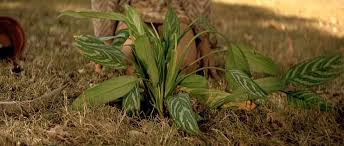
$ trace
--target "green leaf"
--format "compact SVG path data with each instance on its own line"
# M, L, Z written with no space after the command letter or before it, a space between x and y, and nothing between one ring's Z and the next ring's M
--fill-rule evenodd
M112 47L113 45L116 49L117 48L121 49L123 46L123 45L129 37L129 30L127 29L123 29L121 30L120 30L117 32L116 33L112 43Z
M278 65L274 63L274 61L269 58L264 56L265 55L260 54L254 50L244 45L240 44L239 43L238 47L240 47L248 62L250 69L252 72L263 73L271 75L276 75L279 73L279 69Z
M178 75L177 77L179 69L178 66L178 61L177 59L178 57L176 49L173 49L170 53L171 57L167 65L166 81L165 84L165 96L167 96L171 94L175 89L178 83L178 81L176 81L178 77Z
M155 59L155 52L151 45L149 40L147 37L143 36L141 36L136 39L134 43L135 47L135 53L140 61L143 65L146 70L153 85L155 86L158 84L159 80L159 73Z
M163 36L164 40L166 43L168 49L174 49L175 47L175 39L178 39L172 34L176 34L179 35L180 28L179 27L179 20L174 10L170 7L169 7L164 20L163 25Z
M238 88L232 92L232 94L227 93L229 94L226 96L222 96L213 102L209 107L213 108L217 108L227 103L232 102L239 102L248 100L257 99L257 97L249 94L247 94L247 90L243 88ZM255 83L267 93L270 93L275 92L281 90L285 87L283 83L279 78L272 77L269 77L265 78L254 80Z
M246 74L243 72L239 70L229 70L228 72L230 73L234 80L238 85L244 89L250 94L254 96L261 97L266 97L267 95L267 93L254 81Z
M105 81L90 88L83 92L72 104L73 108L78 109L82 109L84 103L90 106L93 106L105 104L112 101L115 101L120 98L126 95L134 88L137 83L137 78L132 76L121 76L119 77L115 77L109 80Z
M284 89L285 87L282 80L278 78L274 77L266 77L268 78L263 78L254 80L254 82L268 94L270 93ZM234 89L233 94L238 94L246 92L246 89L240 88L239 88L235 90Z
M315 108L319 107L321 111L331 111L332 109L331 105L324 100L321 96L311 91L305 90L301 91L289 92L287 93L288 97L288 104L293 107L309 109L311 108Z
M253 97L248 94L247 90L243 88L239 88L230 93L213 89L201 88L183 88L182 90L187 92L198 99L198 101L209 108L217 108L227 103L232 102L237 102L246 101L251 99L255 99L258 97ZM258 84L258 86L262 88L265 92L270 93L281 90L285 87L283 83L280 79L272 77L267 77L269 78L265 78L254 80L254 82Z
M227 96L218 96L220 97L213 101L212 101L210 105L208 107L215 109L220 107L227 103L234 102L234 103L237 102L241 102L245 101L250 100L250 95L248 93L244 92L240 93L236 92Z
M168 110L172 118L177 126L185 131L190 134L199 134L200 132L196 118L196 115L192 109L192 107L190 99L188 94L183 93L179 93L179 94L172 96L167 99L167 104Z
M80 12L72 11L65 11L61 13L59 17L64 16L70 16L78 18L93 18L106 19L118 21L123 21L125 20L125 16L119 13L111 12L104 12L86 11L78 11Z
M194 75L191 75L187 77L181 81L180 86L188 88L206 88L208 87L208 83L207 79L203 76L192 74Z
M331 56L324 56L311 59L303 63L301 63L295 66L288 70L286 74L283 77L284 82L287 84L293 83L296 84L308 86L318 85L335 78L342 73L344 68L343 57L340 55L335 55Z
M231 98L232 101L239 101L242 99L236 98L240 96L233 97L229 97L231 96L231 94L226 92L214 89L200 88L189 88L187 89L183 89L185 90L193 96L197 98L199 102L209 108L216 108L224 104L224 99L229 98Z
M76 40L75 46L79 48L84 56L89 59L99 64L106 66L113 67L117 69L121 69L126 67L123 63L124 55L121 51L120 48L122 47L118 46L113 46L104 44L104 42L92 36L84 36L80 35L82 36L75 36L75 40Z
M249 94L247 94L247 90L242 88L239 88L230 93L213 89L201 88L193 88L191 89L187 88L187 89L183 88L183 91L185 91L196 97L202 104L207 106L209 108L217 108L227 103L232 102L237 102L246 101L252 99L256 99L256 97L251 98ZM265 78L254 80L258 85L260 87L265 91L268 93L274 92L280 90L284 89L284 85L283 83L280 79L272 77L267 77L269 78Z
M234 90L235 89L239 86L238 85L235 81L230 71L231 70L239 70L243 72L250 77L251 77L249 66L248 62L244 54L239 46L233 45L232 45L228 52L227 58L225 66L226 70L226 79L229 84L230 88Z
M125 13L127 17L126 16L126 21L125 21L128 27L130 34L136 38L144 35L145 33L145 25L142 20L138 12L133 8L128 5L125 5Z
M138 113L140 110L141 101L143 98L140 93L139 90L138 83L128 94L128 95L123 98L122 103L123 109L127 111L130 115L134 114L138 114Z
M265 92L270 93L281 90L283 90L285 87L282 80L278 78L274 77L266 77L268 78L263 78L255 80L253 81L256 83L262 88Z

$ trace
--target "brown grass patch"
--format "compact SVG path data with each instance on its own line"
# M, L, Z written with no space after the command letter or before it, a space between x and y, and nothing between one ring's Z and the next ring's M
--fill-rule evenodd
M0 61L0 101L22 101L36 98L58 87L67 81L72 84L63 91L59 101L50 107L41 109L31 115L10 116L1 113L0 120L0 145L14 145L18 144L37 145L158 145L231 145L235 144L276 145L344 145L344 121L343 116L344 98L344 84L343 76L324 85L314 88L336 106L336 110L329 113L320 112L316 110L291 109L283 106L276 107L271 104L260 106L253 111L231 110L206 111L201 113L204 119L200 124L203 136L199 137L189 136L173 127L169 119L160 119L152 115L137 117L127 117L119 108L109 106L90 108L78 112L69 110L70 102L84 90L92 84L96 84L118 74L108 68L104 76L98 76L93 72L93 68L87 65L88 61L82 57L72 45L72 35L77 34L93 34L89 21L69 18L56 18L60 13L48 6L62 6L68 8L89 8L88 1L78 0L74 1L60 0L43 1L39 0L16 0L9 2L0 2L0 15L15 17L24 27L28 36L28 45L24 54L25 58L20 62L24 70L19 76L10 74L10 66L4 61ZM301 17L289 15L281 15L265 7L259 7L255 5L246 5L235 3L215 3L215 14L219 14L216 21L217 28L226 33L231 42L243 42L251 45L264 54L273 58L285 69L302 60L327 53L333 53L344 47L343 38L313 25L319 21L313 17ZM335 25L340 31L344 28L341 21ZM275 98L285 98L276 94ZM15 6L9 6L10 4L15 2ZM314 5L320 4L314 1ZM331 13L324 11L320 13ZM331 23L325 21L324 24Z

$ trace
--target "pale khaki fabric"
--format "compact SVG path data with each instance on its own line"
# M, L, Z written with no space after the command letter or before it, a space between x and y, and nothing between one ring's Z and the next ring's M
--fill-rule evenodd
M139 12L143 18L144 22L162 23L167 9L167 0L91 0L92 4L92 9L96 11L110 11L119 12L122 4L128 4L136 8ZM171 2L173 7L181 21L188 24L193 20L200 16L206 17L210 23L211 21L211 9L212 5L211 0L172 0ZM107 20L97 20L99 19L93 21L95 34L97 36L106 36L113 35L116 26L116 22ZM194 30L197 34L203 30L201 28L195 27Z
M165 15L167 11L167 0L91 0L92 4L92 9L96 11L108 11L121 12L121 6L126 3L136 8L145 22L152 22L158 24L162 24ZM171 0L171 6L176 12L179 18L181 23L184 25L190 24L192 21L201 16L206 18L209 23L212 24L211 19L211 9L212 5L211 0ZM190 53L194 57L206 55L210 53L211 49L216 47L216 38L209 39L209 35L205 34L206 35L202 35L195 45L197 49ZM117 22L113 21L105 20L97 20L97 19L93 21L95 34L97 37L106 36L111 36L115 33L117 26ZM206 67L209 66L216 66L212 55L202 59L202 66ZM203 31L203 29L196 26L192 29L195 33L199 33ZM214 78L219 78L215 70L209 70ZM189 37L192 38L192 36Z

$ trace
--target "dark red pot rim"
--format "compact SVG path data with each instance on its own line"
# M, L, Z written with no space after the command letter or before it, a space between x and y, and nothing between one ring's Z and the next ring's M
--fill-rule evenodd
M11 46L15 51L13 52L16 52L16 55L20 55L24 49L26 44L26 40L25 33L22 27L15 19L8 17L0 16L0 23L1 29L0 27L0 32L2 31L11 41ZM17 54L18 53L20 54Z

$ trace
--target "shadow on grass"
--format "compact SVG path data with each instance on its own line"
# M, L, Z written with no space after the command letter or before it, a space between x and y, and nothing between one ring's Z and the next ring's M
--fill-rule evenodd
M304 60L312 57L337 53L344 53L344 38L329 31L325 28L319 27L319 20L314 19L310 19L294 16L284 16L276 13L271 10L266 8L235 4L215 3L214 8L215 24L221 32L225 33L229 40L234 43L244 43L248 44L259 51L275 60L281 66L284 71L291 66ZM315 90L323 90L322 94L333 103L337 104L343 102L344 102L344 76L342 75L337 79L320 86ZM344 29L343 25L340 29Z
M320 27L319 21L314 19L310 19L294 16L284 16L276 13L269 9L259 7L244 5L220 3L214 3L214 12L215 24L220 32L225 33L229 40L235 43L240 42L249 44L280 63L284 67L289 66L304 59L328 53L335 53L344 48L344 39L337 36ZM81 0L73 1L69 1L65 0L44 2L36 0L23 1L17 0L9 1L0 2L0 15L10 16L29 24L24 24L28 32L33 27L39 27L48 31L53 24L58 24L75 33L80 32L86 27L87 32L91 32L91 27L83 25L81 29L74 26L67 27L73 19L69 18L58 19L59 11L66 9L89 9L90 2ZM30 34L37 32L30 32ZM70 28L75 28L74 30Z
M214 9L215 23L220 31L225 33L232 42L241 42L249 44L259 50L264 52L264 53L280 63L284 66L289 66L304 59L328 53L333 53L337 52L342 48L344 48L344 39L334 35L318 27L320 22L314 19L309 19L293 16L284 16L276 13L266 8L243 5L219 3L215 3Z

